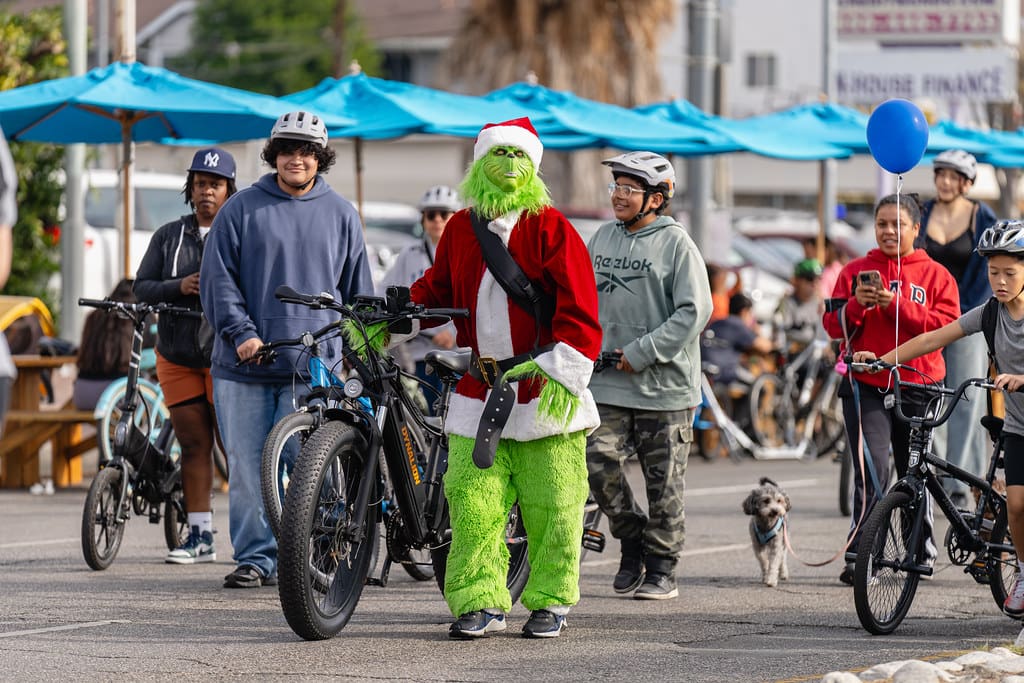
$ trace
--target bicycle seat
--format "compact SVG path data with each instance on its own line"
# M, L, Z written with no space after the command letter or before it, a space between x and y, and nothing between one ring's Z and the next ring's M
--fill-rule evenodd
M990 415L986 415L981 418L981 424L988 432L993 442L997 441L1001 434L1004 423L1004 419Z
M424 359L425 363L444 381L446 374L451 377L465 374L468 370L471 354L467 351L451 351L434 349L427 352Z

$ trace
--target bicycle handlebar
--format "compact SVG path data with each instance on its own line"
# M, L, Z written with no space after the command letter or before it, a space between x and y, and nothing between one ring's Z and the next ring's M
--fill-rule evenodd
M301 293L286 285L281 285L275 291L275 297L283 302L304 305L311 308L333 310L340 313L344 316L353 318L365 324L380 322L392 322L402 320L418 320L436 318L450 319L457 317L469 317L469 310L464 308L429 308L408 299L408 287L388 287L387 297L356 296L350 307L338 301L330 294L325 292L315 295Z
M967 387L976 387L987 390L1004 390L996 385L988 378L967 378L955 389L936 384L927 384L904 381L899 376L899 370L918 373L918 369L904 364L891 364L878 359L866 362L854 362L851 356L847 356L846 361L852 371L887 371L894 375L897 381L893 382L895 415L902 421L918 425L923 428L934 429L947 421L959 402L963 400ZM938 416L930 419L905 415L902 410L902 390L906 388L915 389L941 396L952 396L950 403Z
M151 304L142 302L133 303L108 299L99 300L84 298L78 298L78 305L90 307L105 311L118 310L135 317L143 318L151 313L166 313L183 317L202 317L202 312L166 303Z

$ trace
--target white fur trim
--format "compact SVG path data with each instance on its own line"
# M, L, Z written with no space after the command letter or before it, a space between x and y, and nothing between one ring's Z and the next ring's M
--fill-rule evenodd
M509 318L509 303L507 294L494 278L489 269L485 269L477 292L477 317L475 321L478 348L481 356L502 359L509 358L515 355L512 344L511 325ZM520 212L513 212L489 222L488 229L498 235L507 247L510 235L518 220Z
M500 437L520 441L528 441L564 433L572 433L583 429L589 434L600 425L600 419L596 404L589 390L585 390L580 397L580 404L574 418L564 431L561 425L538 419L537 410L539 399L534 399L526 404L516 404ZM453 393L446 419L445 432L475 439L485 402L479 400Z
M594 365L593 361L573 347L563 342L558 342L553 349L540 355L535 358L538 366L567 389L575 396L580 396L588 386Z
M487 154L492 147L508 145L523 149L531 159L535 169L539 169L543 153L543 146L539 138L528 130L520 126L508 125L510 126L494 126L481 131L478 136L474 145L474 160L478 160Z

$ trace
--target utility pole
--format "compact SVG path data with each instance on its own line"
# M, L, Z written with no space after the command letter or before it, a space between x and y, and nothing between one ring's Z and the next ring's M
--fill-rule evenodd
M83 173L85 157L85 144L66 144L65 151L65 198L66 214L60 242L61 260L61 290L60 333L64 339L79 340L81 332L83 317L77 301L83 295L84 279L84 200ZM64 0L64 25L71 77L84 74L86 70L87 33L86 29L87 15L86 0Z
M819 161L819 218L820 226L817 242L817 253L819 261L824 265L825 247L825 238L831 230L831 224L835 220L837 211L836 188L836 162L833 158ZM823 2L823 56L822 91L826 101L832 104L835 94L836 44L836 2Z
M717 44L718 0L688 0L688 62L687 91L690 102L705 112L712 112L714 105L714 83L717 58ZM707 229L708 223L708 206L711 197L712 177L712 161L707 155L688 158L686 165L687 193L690 205L690 234L699 249L703 252L708 243Z

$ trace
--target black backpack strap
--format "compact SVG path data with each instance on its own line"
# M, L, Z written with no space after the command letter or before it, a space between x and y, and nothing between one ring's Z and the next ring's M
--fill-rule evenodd
M470 211L470 216L474 230L487 266L495 279L513 301L535 318L538 323L550 326L555 310L555 300L529 279L518 264L514 260L499 236L487 228L488 222L474 211Z
M998 366L996 362L994 342L995 332L998 316L998 309L999 303L997 298L993 296L986 303L982 314L981 325L987 346L990 361L998 373Z

